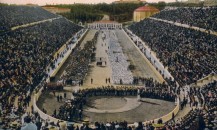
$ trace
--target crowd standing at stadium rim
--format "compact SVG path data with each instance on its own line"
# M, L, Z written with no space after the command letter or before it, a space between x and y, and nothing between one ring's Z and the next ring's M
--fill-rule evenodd
M192 26L203 28L208 30L217 31L217 21L213 19L217 18L216 17L217 9L216 7L197 7L193 8L175 8L167 10L163 10L162 12L155 15L154 16L155 18L159 18L162 19L176 22L189 25Z
M33 130L47 130L53 128L64 130L66 129L61 125L62 121L57 122L56 124L47 120L42 120L37 112L32 111L24 115L20 121L20 118L26 110L31 99L31 94L44 77L48 77L46 67L55 63L57 59L52 56L63 44L77 32L83 28L68 21L64 18L60 18L49 22L42 23L13 31L9 28L19 25L56 17L58 16L47 12L39 7L11 6L5 7L0 7L0 18L1 22L0 35L0 80L0 98L1 102L0 107L0 129L18 130L30 127ZM149 47L153 50L164 65L168 67L175 80L181 85L179 86L170 86L173 82L167 79L165 84L156 84L149 79L144 83L148 86L150 86L150 90L142 91L140 96L145 97L156 98L165 100L174 101L175 95L182 91L182 86L192 83L206 75L216 71L217 65L217 48L216 46L217 40L216 36L189 29L174 26L174 25L147 19L135 24L129 27L130 30L145 41ZM189 102L196 108L191 110L188 114L178 121L172 120L166 123L162 129L190 129L194 130L199 129L216 129L217 93L217 82L215 81L198 89L191 88L188 95L181 103L184 107ZM216 8L201 9L199 11L189 8L177 9L178 14L189 18L181 19L182 16L167 15L167 13L159 13L156 17L162 18L175 21L181 21L187 24L193 24L207 29L216 30ZM136 95L136 89L132 87L126 89L125 87L117 88L109 86L107 87L101 87L93 89L81 90L74 94L77 98L71 101L70 105L74 105L78 108L78 115L82 110L82 106L87 96L106 95ZM121 122L106 122L108 123L95 122L94 126L96 130L111 130L115 129L126 130L136 129L137 130L151 130L155 128L151 125L155 122L150 121L147 125L139 122L137 126L128 126L127 121ZM93 129L86 124L79 128L72 125L68 126L68 130L86 130ZM67 107L55 115L62 119L67 119L64 115ZM197 103L194 99L194 95L201 97L199 109ZM18 107L13 106L16 95L18 98ZM210 17L205 17L202 13L207 13ZM173 89L168 92L168 85ZM183 13L185 10L189 10L187 14ZM157 123L163 123L160 119ZM76 103L81 100L83 103ZM159 90L159 93L154 92ZM17 124L24 124L23 126Z

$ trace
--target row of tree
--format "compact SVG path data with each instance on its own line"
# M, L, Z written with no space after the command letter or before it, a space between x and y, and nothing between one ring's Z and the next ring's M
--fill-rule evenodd
M97 21L101 19L105 14L110 16L110 19L116 21L120 22L131 21L133 16L133 11L137 8L143 5L142 3L137 3L139 4L133 3L114 4L99 3L101 4L82 4L64 5L56 5L56 7L65 8L70 8L71 10L71 12L67 13L61 13L63 16L75 22L76 23L81 22L83 23Z
M8 6L8 4L2 3L0 3L0 6Z
M105 14L110 16L110 20L112 20L120 22L124 22L131 21L133 18L133 12L135 9L144 5L144 3L127 3L111 4L102 3L98 4L83 4L63 5L55 5L56 7L65 8L70 8L72 12L60 14L67 18L77 23L80 22L84 23L89 22L97 21L101 19L102 19L103 15ZM181 7L189 7L196 6L198 7L203 6L203 2L202 2L198 4L185 3L181 2L166 3L164 2L160 2L156 3L149 3L149 5L153 6L159 9L160 10L164 9L166 6ZM46 5L49 6L55 6L53 5Z

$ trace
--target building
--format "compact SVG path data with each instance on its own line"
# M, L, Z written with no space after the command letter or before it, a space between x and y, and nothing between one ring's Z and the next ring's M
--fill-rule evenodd
M157 8L150 6L147 5L140 7L135 10L134 9L133 20L134 22L138 22L155 14L159 12L160 12Z
M88 25L88 29L95 29L99 30L104 29L108 30L115 29L122 29L122 24L114 21L106 20L100 20L102 21L97 21L93 23L89 23Z
M140 2L145 3L147 2L144 0L120 0L118 1L112 2L116 4L119 3L142 3Z
M207 6L217 6L217 0L204 0L204 5Z
M43 6L42 8L50 12L55 14L58 13L66 13L71 11L71 9L67 8L51 7L49 6Z

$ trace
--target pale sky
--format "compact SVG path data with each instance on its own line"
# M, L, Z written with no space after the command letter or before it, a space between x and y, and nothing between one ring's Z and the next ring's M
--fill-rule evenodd
M52 4L73 4L74 2L77 3L101 3L105 2L106 3L110 3L114 1L117 1L115 0L0 0L0 3L16 4L26 4L28 3L41 5ZM171 2L175 2L175 0L145 0L148 2L156 2L160 1Z

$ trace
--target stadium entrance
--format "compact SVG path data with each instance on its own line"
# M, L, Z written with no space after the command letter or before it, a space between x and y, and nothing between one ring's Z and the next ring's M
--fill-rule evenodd
M88 29L92 29L103 30L101 29L106 30L111 30L122 29L122 24L114 21L106 20L100 20L102 21L98 21L93 23L89 23L88 25Z

